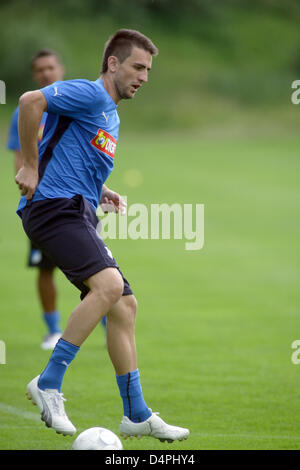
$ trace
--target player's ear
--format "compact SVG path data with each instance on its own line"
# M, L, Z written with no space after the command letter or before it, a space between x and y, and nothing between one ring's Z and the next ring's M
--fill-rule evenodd
M110 70L112 72L116 72L119 62L118 58L115 56L109 56L108 59L108 70Z

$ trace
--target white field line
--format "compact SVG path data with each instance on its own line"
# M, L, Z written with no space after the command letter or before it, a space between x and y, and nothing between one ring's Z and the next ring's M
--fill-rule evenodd
M195 436L211 438L220 438L224 439L233 438L249 439L270 440L300 440L300 436L273 435L267 436L269 435L243 434L233 434L229 433L227 434L192 432L190 436ZM0 412L16 416L36 422L41 422L40 418L39 413L34 413L27 411L22 410L18 408L0 402ZM10 427L1 423L2 419L1 418L0 424L0 428ZM81 431L78 428L77 431Z
M30 429L32 430L35 426L34 424L28 425L21 425L17 424L13 426L14 425L1 425L0 423L0 432L3 429L12 429L17 430ZM1 447L0 450L2 450Z
M17 416L26 419L37 422L40 422L41 420L39 412L39 410L37 407L37 413L26 411L20 409L0 402L0 412L2 412L8 414ZM3 421L1 418L0 423Z

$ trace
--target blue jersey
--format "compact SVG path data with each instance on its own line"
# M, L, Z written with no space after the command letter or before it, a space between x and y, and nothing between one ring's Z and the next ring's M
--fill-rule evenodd
M7 144L7 149L15 151L20 150L20 146L18 132L18 123L19 107L17 107L14 112L12 116L9 132ZM40 125L38 138L40 142L41 140L43 135L43 131L47 116L47 113L43 113L42 119Z
M60 81L41 89L47 101L48 113L43 139L39 147L39 184L31 201L58 198L72 198L75 194L80 194L86 198L96 210L100 200L103 184L112 171L120 122L117 110L117 106L105 89L102 80L91 81L83 79ZM27 202L24 195L20 201L17 213L20 215Z

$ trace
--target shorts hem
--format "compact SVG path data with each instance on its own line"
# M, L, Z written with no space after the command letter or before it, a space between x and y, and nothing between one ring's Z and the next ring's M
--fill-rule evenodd
M118 268L116 265L112 264L113 265L107 265L103 266L103 265L96 267L87 271L87 275L86 272L83 277L81 276L77 278L78 277L74 278L72 275L72 280L66 273L66 275L70 281L70 282L75 283L82 283L92 276L103 270L107 268L114 268L118 270Z

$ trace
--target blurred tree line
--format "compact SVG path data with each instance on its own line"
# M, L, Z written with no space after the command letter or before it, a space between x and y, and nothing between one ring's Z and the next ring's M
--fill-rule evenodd
M144 100L150 117L154 91L162 109L165 100L170 112L163 120L170 119L170 127L174 124L176 109L170 110L170 102L176 95L176 105L187 109L194 123L194 114L199 113L199 105L206 113L205 120L214 115L214 106L219 109L231 100L235 106L260 106L264 103L273 105L289 102L290 82L300 78L300 0L108 0L43 0L18 0L6 1L0 0L0 78L6 82L8 99L15 100L23 92L34 87L30 77L29 60L38 49L47 47L57 50L61 55L67 67L67 78L97 78L104 44L108 37L121 27L137 29L148 35L160 49L159 67L153 69L151 92ZM208 96L221 97L218 103L208 100Z

